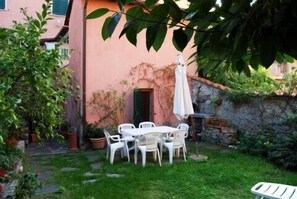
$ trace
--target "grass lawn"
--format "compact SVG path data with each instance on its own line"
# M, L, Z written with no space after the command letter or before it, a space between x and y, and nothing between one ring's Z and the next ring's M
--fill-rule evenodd
M189 159L185 163L181 157L179 161L175 159L172 165L168 165L168 156L165 151L161 168L157 163L153 162L150 155L148 158L146 168L142 167L139 160L137 165L127 162L126 159L116 159L112 166L105 158L105 151L96 151L99 157L99 162L103 164L99 170L91 170L91 164L87 158L86 153L82 152L51 156L34 157L35 161L47 166L48 169L53 172L53 176L47 179L48 183L55 182L59 187L59 193L37 196L34 198L93 199L120 199L124 198L131 199L215 199L251 199L253 196L250 191L251 187L259 181L264 181L288 184L297 185L297 173L283 170L274 166L268 162L260 158L242 154L234 150L229 150L213 147L199 146L199 152L209 157L208 161L204 162L199 162ZM62 167L75 167L80 169L78 171L68 172L61 172ZM189 143L188 148L188 154L195 153L195 143ZM98 179L95 183L84 184L83 181L87 179ZM87 177L83 175L89 171L98 175ZM122 177L109 177L105 174L118 174Z

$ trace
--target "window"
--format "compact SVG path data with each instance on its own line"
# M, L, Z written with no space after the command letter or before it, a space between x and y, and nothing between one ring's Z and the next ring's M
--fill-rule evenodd
M45 49L47 50L51 50L56 48L55 43L45 42Z
M52 14L57 15L66 15L68 4L68 0L53 0Z
M6 7L6 0L0 0L0 10L2 10L3 8L3 11Z
M68 60L69 56L69 49L64 48L60 48L62 49L59 49L59 52L62 60Z

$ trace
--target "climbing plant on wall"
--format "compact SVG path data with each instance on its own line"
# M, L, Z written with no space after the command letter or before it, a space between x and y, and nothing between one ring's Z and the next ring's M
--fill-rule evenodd
M140 87L143 83L146 87L154 89L155 102L159 109L160 110L160 114L164 123L170 123L172 115L173 101L175 77L174 73L175 65L176 64L172 64L161 67L157 67L152 64L148 63L142 63L130 69L130 74L133 83L135 87Z
M112 88L106 89L100 89L93 92L88 104L91 108L94 114L96 114L97 119L95 122L95 124L101 127L105 127L109 126L113 128L116 128L119 124L123 122L124 115L125 101L125 97L129 89L128 82L124 80L119 83L122 87L122 91L118 91Z

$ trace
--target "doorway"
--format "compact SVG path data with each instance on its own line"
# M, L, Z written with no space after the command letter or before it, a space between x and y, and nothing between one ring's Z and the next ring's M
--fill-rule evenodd
M133 103L134 117L133 115L134 120L134 124L137 128L139 124L139 123L143 121L152 121L152 123L154 119L153 116L154 115L153 112L154 108L153 107L153 89L134 89L133 96L134 100Z

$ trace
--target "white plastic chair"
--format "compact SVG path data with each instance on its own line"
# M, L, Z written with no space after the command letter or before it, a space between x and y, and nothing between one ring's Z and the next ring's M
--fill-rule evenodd
M189 129L189 125L185 123L181 123L176 127L179 129L188 131Z
M177 128L183 130L185 130L185 133L184 138L186 138L182 141L184 141L183 146L184 146L183 150L184 150L186 154L187 152L185 140L188 136L189 125L185 123L180 123Z
M183 149L185 152L186 154L187 152L185 140L187 138L188 136L189 125L185 123L180 123L177 127L178 129L183 130L184 130L185 133L184 136L185 139L183 141ZM174 140L173 139L172 133L170 133L167 140L170 141Z
M122 139L121 140L119 135L110 135L104 128L104 132L107 142L107 154L106 158L107 160L109 156L110 158L110 164L113 164L115 152L119 149L121 149L121 157L123 157L123 150L126 150L127 152L128 161L130 162L130 159L127 145L125 144L125 140Z
M122 123L124 124L120 124L118 127L118 133L122 135L122 139L124 139L126 144L127 144L127 146L129 150L129 151L134 149L134 143L133 146L129 148L128 144L129 142L133 142L133 143L135 142L135 138L132 136L128 135L123 132L122 133L122 129L133 129L135 128L134 124L128 123Z
M186 160L186 156L184 146L185 140L184 142L185 136L184 138L185 132L185 130L179 130L181 131L172 132L172 137L170 142L165 142L169 139L164 139L163 145L168 149L169 155L169 163L172 164L174 153L176 150L176 156L179 157L180 153L180 149L182 149L185 162Z
M263 182L259 182L251 188L251 192L256 195L256 198L259 199L297 199L297 186L293 186L284 184L273 183Z
M146 161L146 153L149 152L153 152L153 156L155 161L158 157L159 164L161 167L161 161L160 152L158 148L158 144L160 139L161 134L159 133L149 133L142 136L143 140L140 142L137 138L135 141L136 145L134 159L135 160L135 164L137 164L137 162L138 148L141 152L142 156L142 166L145 167Z
M139 128L146 128L155 127L156 126L153 122L145 121L147 122L143 122L139 123Z

